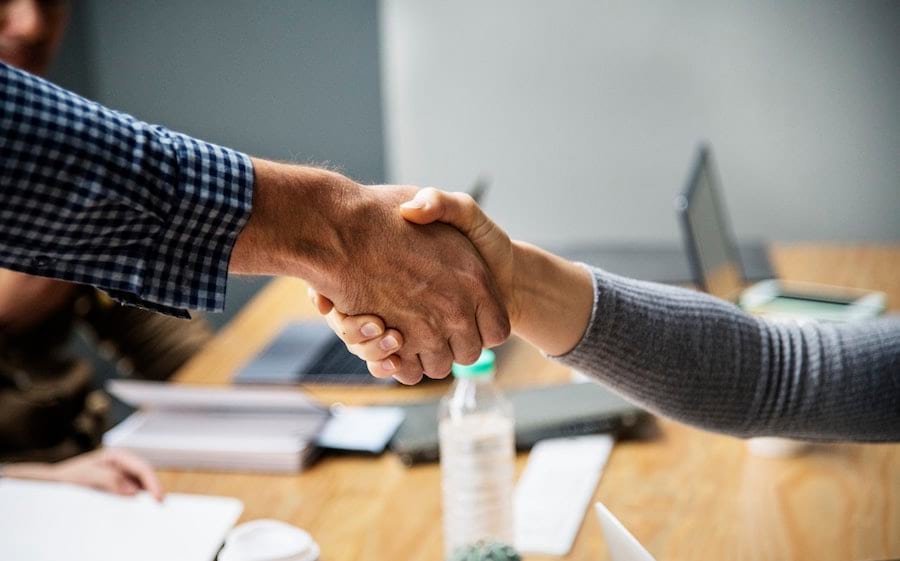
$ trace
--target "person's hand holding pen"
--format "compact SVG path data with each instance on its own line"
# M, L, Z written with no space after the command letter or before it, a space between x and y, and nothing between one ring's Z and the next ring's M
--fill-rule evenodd
M418 224L444 222L455 227L472 241L494 276L509 314L512 329L550 355L560 355L572 349L581 338L590 319L593 300L593 285L589 272L580 266L526 243L511 241L507 234L486 216L471 197L462 193L449 193L430 188L418 191L412 199L400 205L400 213L406 220ZM310 288L310 296L320 313L324 313L329 324L348 346L350 351L367 361L370 372L377 377L392 376L402 365L403 358L396 353L404 345L404 335L374 315L347 315L338 310L329 299Z

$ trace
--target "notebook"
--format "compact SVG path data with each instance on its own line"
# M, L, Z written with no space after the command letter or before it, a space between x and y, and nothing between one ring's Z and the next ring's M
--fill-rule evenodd
M4 479L0 483L0 559L38 561L208 561L214 559L227 533L237 520L243 508L242 502L234 498L170 493L161 504L145 494L132 497L123 497L68 484Z

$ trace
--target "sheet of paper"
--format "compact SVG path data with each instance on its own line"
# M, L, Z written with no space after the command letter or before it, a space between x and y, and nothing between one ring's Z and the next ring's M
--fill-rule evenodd
M597 502L595 506L596 512L601 525L611 561L656 561L653 557L639 542L601 502Z
M235 498L174 494L169 494L161 504L145 494L134 497L123 497L66 484L2 479L0 483L0 559L38 561L211 561L243 509L242 503Z
M562 556L570 551L614 443L610 435L589 435L569 438L560 438L544 440L535 445L530 453L528 463L516 486L514 498L515 542L518 550L527 553Z
M395 407L342 407L333 411L333 415L328 421L318 438L318 444L324 447L343 450L381 453L395 433L404 418L404 413L402 409Z

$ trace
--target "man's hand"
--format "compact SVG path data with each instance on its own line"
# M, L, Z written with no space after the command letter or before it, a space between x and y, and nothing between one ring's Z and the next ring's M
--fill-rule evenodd
M12 478L66 482L122 495L133 495L143 489L160 501L163 497L163 490L152 468L142 459L132 454L118 450L103 449L87 453L53 464L34 463L10 464L4 468L3 475Z
M469 363L476 361L483 347L497 346L509 336L510 326L501 295L478 252L460 231L444 224L418 225L405 221L396 210L402 202L410 200L418 190L413 187L390 186L363 187L342 176L330 172L257 160L253 213L234 246L231 270L239 273L262 274L286 274L303 278L318 292L347 314L375 314L405 335L398 368L392 374L404 383L416 383L424 373L431 377L447 376L452 362Z
M494 275L509 313L512 327L519 334L550 355L561 355L572 349L582 336L590 318L593 300L593 280L587 269L526 243L511 241L507 234L485 214L470 196L462 193L448 193L429 188L418 192L413 199L401 205L401 213L406 220L419 224L441 221L455 226L472 241ZM371 373L379 377L389 375L393 369L402 368L402 331L386 330L378 317L346 315L321 294L311 290L309 296L332 328L347 344L349 350L367 362ZM389 350L399 346L400 352Z

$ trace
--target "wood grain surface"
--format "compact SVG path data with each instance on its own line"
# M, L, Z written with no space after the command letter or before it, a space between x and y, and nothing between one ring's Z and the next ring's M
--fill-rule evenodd
M654 438L617 444L596 493L659 561L718 560L866 560L900 558L900 445L818 445L800 457L779 460L750 456L742 440L700 431L662 419ZM235 496L246 504L242 519L277 518L307 529L322 547L322 561L439 561L441 557L441 515L438 465L405 468L393 454L376 457L326 457L300 475L278 475L164 471L160 476L169 491ZM222 384L276 334L285 322L314 314L301 281L283 278L274 280L205 350L182 369L177 379L183 383ZM849 246L801 244L776 246L771 257L780 277L886 291L892 311L900 309L900 246ZM512 339L503 350L499 380L506 388L566 380L567 370L547 360L524 342ZM428 383L416 387L372 388L307 387L307 391L326 403L366 404L437 396L446 391L446 383ZM591 512L585 518L572 552L565 559L592 561L608 559L598 523ZM523 453L516 462L520 471L528 458Z

